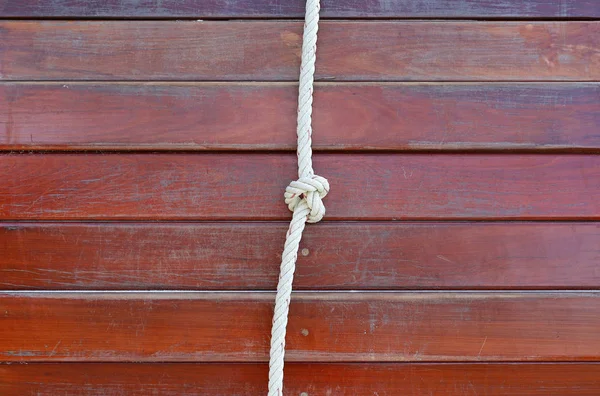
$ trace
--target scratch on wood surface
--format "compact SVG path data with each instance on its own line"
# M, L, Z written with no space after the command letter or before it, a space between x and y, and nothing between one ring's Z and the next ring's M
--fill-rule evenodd
M62 340L59 340L50 353L49 356L50 357L54 356L59 345L61 344Z
M442 260L450 263L455 264L454 262L442 255L437 255L436 257Z
M478 357L480 356L483 349L488 338L488 336L486 336L480 348L478 355Z

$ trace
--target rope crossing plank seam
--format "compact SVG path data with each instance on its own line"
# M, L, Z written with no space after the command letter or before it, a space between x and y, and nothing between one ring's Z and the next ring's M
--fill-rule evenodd
M316 55L316 49L320 4L320 0L307 0L304 27L299 85L297 133L298 180L291 182L286 189L284 196L289 209L293 214L287 233L281 263L272 325L270 353L268 396L283 396L283 377L286 331L293 279L299 245L306 223L315 223L321 220L326 212L322 200L329 191L329 182L324 178L314 174L312 163L312 129L311 124L312 116L313 89Z

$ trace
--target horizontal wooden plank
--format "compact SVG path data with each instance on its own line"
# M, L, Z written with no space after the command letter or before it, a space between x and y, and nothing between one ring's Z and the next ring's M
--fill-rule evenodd
M357 223L325 223L306 229L301 245L301 252L294 280L295 289L363 289L484 288L507 289L530 288L600 288L600 223L374 223ZM124 289L275 290L279 271L279 260L288 224L283 223L155 224L132 223L126 224L3 223L0 227L0 289Z
M600 292L457 292L404 292L384 293L336 292L332 293L298 292L292 297L285 358L290 361L336 362L405 361L600 361ZM1 292L0 297L0 361L235 361L240 362L267 361L274 293L142 292L115 293L97 292Z
M264 149L295 150L297 87L291 83L211 83L189 84L175 83L135 84L61 83L39 84L0 83L0 121L0 150L92 150L96 149L183 150L240 150ZM479 149L496 150L519 149L600 149L600 85L596 83L517 84L471 83L421 84L399 83L320 83L315 90L314 134L313 145L314 150L412 150Z
M174 21L82 21L76 22L54 21L2 21L0 25L0 78L6 80L297 80L301 47L302 23L285 21L220 22ZM375 24L367 22L330 22L321 25L316 79L395 81L557 80L595 81L600 79L600 22L382 22Z
M0 186L0 219L73 220L77 219L262 220L290 219L290 214L282 199L284 188L296 178L297 160L294 154L253 154L87 154L46 154L30 155L6 154L0 157L0 174L5 175ZM370 220L479 219L599 219L600 203L596 198L600 195L600 155L484 155L316 154L314 158L316 172L327 177L333 187L325 199L329 220L356 219Z
M77 17L94 18L102 17L121 18L223 18L276 17L299 18L304 15L304 2L300 0L289 0L285 2L275 2L267 0L230 0L226 2L214 1L176 0L163 0L159 2L136 2L120 0L74 0L58 2L49 0L6 1L0 5L0 17ZM321 16L325 18L361 18L378 17L391 18L414 17L541 17L600 17L600 8L594 0L564 0L560 2L553 0L482 0L475 1L463 0L415 0L393 1L322 0Z
M373 395L416 395L463 396L467 394L497 396L525 395L597 396L600 392L600 363L537 363L415 364L406 363L390 364L313 364L291 363L285 366L285 390L290 395ZM158 394L168 396L215 395L249 395L266 394L267 364L201 364L187 363L143 364L97 363L82 364L72 363L33 363L27 364L0 365L0 390L4 396L24 396L28 395L53 396L61 394L112 395L139 395Z

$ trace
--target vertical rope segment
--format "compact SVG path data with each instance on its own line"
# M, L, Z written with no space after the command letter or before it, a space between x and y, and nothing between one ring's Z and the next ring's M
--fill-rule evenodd
M326 212L322 200L329 192L329 183L325 178L315 175L312 165L312 129L311 124L312 116L313 89L316 55L316 49L320 4L320 0L307 0L305 17L299 85L297 133L298 180L291 182L284 194L285 201L293 215L287 233L283 252L273 318L270 353L268 396L283 396L283 377L286 331L293 279L299 245L306 223L315 223L321 220Z

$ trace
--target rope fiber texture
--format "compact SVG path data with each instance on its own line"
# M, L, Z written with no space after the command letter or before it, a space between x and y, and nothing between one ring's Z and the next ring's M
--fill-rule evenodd
M315 223L321 220L326 212L322 200L329 191L329 183L325 178L315 175L312 165L312 129L311 125L312 117L313 87L316 56L316 49L320 4L320 0L307 0L304 28L299 85L297 134L298 180L291 182L286 189L284 196L289 209L293 214L287 233L283 252L273 318L271 337L268 396L283 396L283 377L286 329L294 275L299 245L306 223Z

